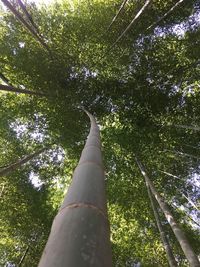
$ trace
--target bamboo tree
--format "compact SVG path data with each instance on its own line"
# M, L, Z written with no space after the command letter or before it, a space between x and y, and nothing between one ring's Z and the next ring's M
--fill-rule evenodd
M14 163L11 164L1 170L0 171L0 176L3 176L7 175L13 171L14 171L19 168L26 163L43 152L48 148L45 148L47 147L43 148L27 156L26 156L19 160Z
M3 183L0 194L0 197L1 199L5 188L5 185Z
M15 8L8 0L2 0L2 1L7 8L11 11L22 24L33 36L41 45L44 48L49 52L50 52L50 50L46 43L44 41L37 33L26 21L21 15Z
M177 128L190 129L196 131L200 131L200 127L198 126L194 126L182 125L176 124L171 126L175 126Z
M7 77L4 77L6 76L2 73L0 73L0 80L1 78L3 82L10 86L12 86L12 85Z
M41 36L40 34L37 26L33 20L32 16L30 15L25 5L21 0L17 0L19 5L23 11L28 20L32 26L32 27L35 31L36 32Z
M111 255L111 251L109 239L109 225L107 217L107 213L105 191L104 173L100 143L100 135L98 127L93 116L87 112L86 112L90 119L91 125L90 132L77 167L74 172L72 183L57 215L54 220L49 238L45 248L40 262L38 267L62 267L66 266L73 267L86 267L90 266L97 267L112 267Z
M111 27L122 11L127 3L128 3L129 0L123 0L123 1L115 16L113 18L109 26L108 27L107 31L105 32L108 32Z
M21 258L19 263L17 267L21 267L24 261L29 249L29 246L28 246L25 251Z
M146 8L147 8L151 1L152 0L146 0L145 4L142 7L139 11L135 16L127 27L116 40L111 46L109 50L110 51L122 38L129 30L135 22L142 14Z
M166 252L167 257L170 267L176 267L177 265L177 263L174 256L170 245L166 235L165 234L163 227L160 220L158 211L155 204L151 191L148 183L145 180L146 184L147 190L151 205L154 215L156 222L160 235L164 248Z
M174 217L165 201L157 191L147 174L144 167L137 157L136 156L136 161L139 168L146 182L149 186L151 190L152 193L158 202L159 205L164 214L174 233L191 267L200 267L200 263L197 256L194 252L187 239L184 233L179 226L175 220Z
M5 91L19 93L27 94L31 95L46 96L46 94L41 92L37 92L25 89L22 89L7 85L0 84L0 89L1 91Z
M186 200L190 203L192 207L196 209L198 211L200 211L200 210L196 205L190 198L191 197L188 197L182 190L181 193Z
M150 25L147 29L147 31L153 27L157 25L163 20L171 13L173 12L175 8L179 6L184 0L180 0L172 6L169 11L168 11L159 19L155 22Z
M200 159L200 157L198 156L193 155L186 153L178 151L165 149L164 152L166 151L179 155L184 157L188 157L198 159Z
M170 177L172 177L180 181L187 182L191 184L193 186L200 189L200 187L192 183L192 181L184 179L170 173L160 170L157 170L160 172Z

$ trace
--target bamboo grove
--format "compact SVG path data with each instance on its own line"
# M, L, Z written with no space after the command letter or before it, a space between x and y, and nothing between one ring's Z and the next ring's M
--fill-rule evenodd
M36 267L65 266L78 267L93 266L120 267L199 266L200 248L200 107L200 3L195 0L144 0L140 1L114 0L66 0L52 1L41 4L33 1L15 0L1 0L0 5L0 184L0 266L15 267Z

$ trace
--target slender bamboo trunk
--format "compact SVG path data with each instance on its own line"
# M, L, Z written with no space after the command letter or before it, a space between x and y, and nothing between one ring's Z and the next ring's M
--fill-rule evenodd
M111 22L109 26L108 27L106 32L108 32L112 25L118 17L124 8L126 4L127 4L129 0L123 0L123 1L119 9L114 17Z
M200 224L194 220L191 216L186 213L186 211L184 213L185 217L186 217L199 227L200 227ZM172 203L171 202L171 206L176 209L178 208ZM188 222L187 219L183 218L186 223ZM183 205L184 208L186 209L188 208Z
M198 211L200 211L200 210L196 205L190 198L191 197L188 197L182 190L181 192L182 194L185 199L190 203L192 207L196 209Z
M17 1L19 5L23 11L25 15L30 23L34 31L40 36L41 36L40 34L37 26L34 22L32 16L31 16L26 8L25 4L20 0L17 0Z
M141 172L146 182L149 186L151 190L152 193L158 202L159 205L163 212L173 231L188 261L191 267L200 267L200 263L197 256L194 252L187 239L184 233L176 222L172 214L164 200L157 191L147 174L144 167L137 157L136 156L136 161Z
M38 267L62 267L66 266L71 267L112 267L110 242L109 239L109 223L107 217L107 212L105 190L104 171L102 161L101 146L99 129L93 116L87 112L86 112L90 119L91 125L90 132L86 143L81 155L78 165L75 169L71 185L58 213L54 220L49 238Z
M8 84L6 85L12 86L12 85L9 80L10 79L7 79L3 73L0 73L0 77L4 83Z
M153 211L157 226L160 233L161 238L164 248L166 252L167 257L169 264L170 267L176 267L177 265L177 263L174 256L170 245L168 240L166 236L162 225L159 216L159 214L154 201L150 188L147 182L146 181L146 185L148 193L148 194Z
M200 127L196 126L181 125L179 125L175 124L173 125L169 125L171 126L175 126L177 128L190 129L196 131L200 131Z
M160 170L157 170L162 173L163 173L168 176L171 177L175 178L176 179L181 181L190 183L191 185L195 187L200 189L200 187L194 184L189 180L184 179L170 173Z
M195 149L199 150L200 148L200 147L197 146L197 147L191 145L185 144L182 145L185 146Z
M147 31L153 27L157 25L163 20L171 13L173 12L175 8L181 4L184 0L180 0L172 6L169 11L165 13L162 17L152 24L147 28Z
M110 51L121 39L129 30L135 22L142 14L146 8L147 8L151 1L152 0L146 0L145 4L142 7L139 11L135 16L127 27L116 40L111 46L109 50Z
M3 176L7 175L13 171L14 171L19 168L24 164L26 163L43 152L48 148L45 148L47 147L43 148L39 150L34 153L24 157L21 159L12 164L10 164L10 165L6 167L1 170L0 171L0 177Z
M11 92L20 93L32 95L45 96L46 96L46 94L39 92L37 92L25 89L16 88L12 86L0 84L0 90L3 91L7 91Z
M21 258L19 263L17 267L21 267L24 261L29 249L29 246L28 246L25 251Z
M49 52L50 52L50 50L46 43L43 40L40 36L38 36L37 32L27 23L21 15L12 5L8 0L2 0L2 1L4 4L16 17L25 27L33 36L41 45L44 48Z
M200 159L200 157L198 156L193 155L186 153L178 151L165 149L164 151L166 151L179 155L184 157L188 157L198 159Z
M5 188L5 185L3 183L0 194L0 197L1 199Z

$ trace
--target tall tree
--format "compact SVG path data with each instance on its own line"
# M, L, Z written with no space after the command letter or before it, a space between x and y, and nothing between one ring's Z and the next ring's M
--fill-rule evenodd
M91 125L90 132L77 167L74 172L72 183L61 207L57 215L54 220L49 238L45 248L40 262L38 267L52 267L56 265L58 267L69 266L73 267L84 266L93 266L98 267L102 266L109 267L112 265L111 254L111 250L109 238L109 226L107 216L107 212L105 190L104 171L102 161L100 136L99 129L93 116L86 111L86 112L90 119Z
M19 262L17 267L21 267L25 259L29 249L29 246L27 246L26 251L25 249L24 253L21 258Z
M50 50L48 46L41 37L41 36L38 35L34 28L31 27L21 15L15 8L8 0L2 0L2 1L5 5L16 17L22 24L33 36L41 45L41 46L49 52L50 52Z
M173 254L173 253L172 249L168 240L161 222L160 219L158 211L149 186L147 182L145 180L146 184L147 190L151 205L154 215L156 222L161 238L164 248L166 252L167 257L170 267L176 267L177 265L177 263Z
M24 164L26 163L35 157L39 155L47 149L46 147L44 148L43 148L27 156L26 156L19 160L14 163L11 164L5 167L2 167L1 171L0 169L0 176L4 176L7 175L13 171L14 171L19 168Z
M149 186L151 190L152 193L158 202L158 203L171 227L188 261L191 267L200 267L200 263L197 256L194 252L187 239L184 233L179 226L174 218L173 214L172 214L164 200L157 191L147 174L144 167L137 157L136 156L136 161L139 168L146 182Z
M5 91L19 93L31 95L45 96L47 95L41 92L37 92L25 89L16 88L12 86L0 84L0 89L1 91Z

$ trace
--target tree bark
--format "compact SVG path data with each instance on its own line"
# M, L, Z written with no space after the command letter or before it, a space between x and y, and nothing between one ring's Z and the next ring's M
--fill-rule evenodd
M20 93L32 95L43 96L47 96L46 94L39 92L37 92L25 89L16 88L12 86L0 84L0 90L3 91L7 91L11 92Z
M46 150L48 148L45 148L47 147L43 148L39 150L34 153L24 157L21 159L12 164L10 164L10 165L6 167L1 170L0 171L0 176L4 176L7 175L13 171L14 171L19 168L24 164L26 163Z
M177 267L177 263L174 256L170 245L168 240L166 236L162 225L159 216L159 214L154 201L150 188L147 182L146 181L146 185L151 205L154 215L158 229L160 233L161 238L164 248L166 252L167 257L169 264L170 267Z
M28 246L25 251L21 259L20 260L20 261L17 267L21 267L23 262L24 262L24 261L29 249L29 246Z
M136 161L141 172L146 182L149 186L151 190L152 193L158 202L159 205L164 214L172 229L189 263L191 267L200 267L200 263L197 256L194 252L187 239L184 233L179 226L175 220L172 214L164 200L157 191L147 174L144 167L137 157L136 156Z
M87 112L86 112L90 119L91 125L90 132L77 167L74 172L72 182L70 186L59 211L53 222L50 235L38 267L62 267L66 266L73 267L112 267L111 250L109 238L109 225L107 217L107 212L105 192L105 182L104 171L102 161L101 146L99 129L93 116Z
M4 4L16 17L25 27L33 36L43 47L44 48L49 52L50 52L50 50L46 43L43 40L40 36L38 36L37 32L27 23L21 15L12 5L8 0L2 0L2 1Z

